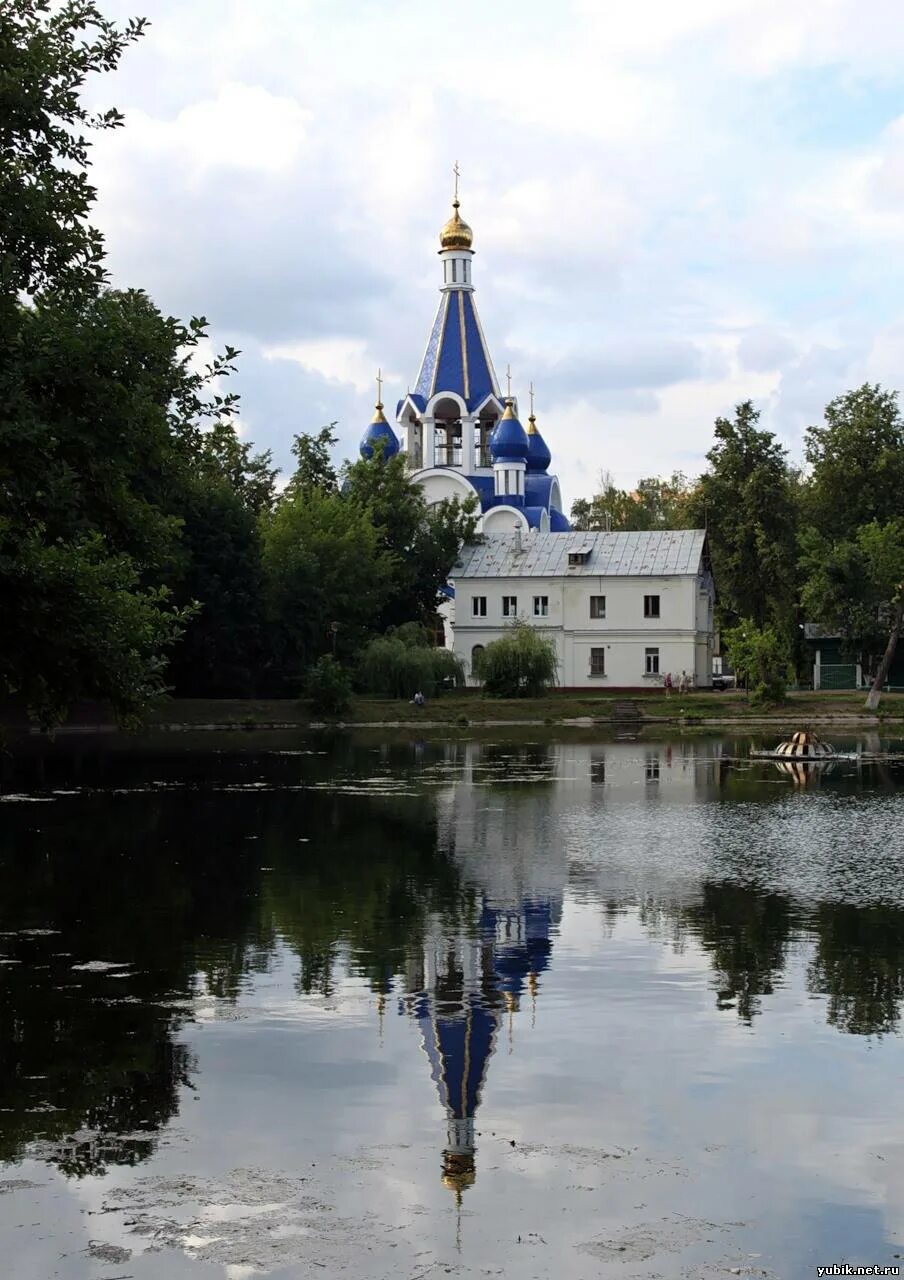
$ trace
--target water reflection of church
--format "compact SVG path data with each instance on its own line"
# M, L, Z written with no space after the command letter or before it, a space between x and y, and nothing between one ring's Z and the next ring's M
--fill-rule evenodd
M476 1178L476 1114L499 1032L512 1036L515 1018L528 1000L534 1009L561 916L566 873L564 851L549 839L552 815L541 800L528 806L505 804L493 785L479 786L482 751L473 744L464 744L463 775L438 795L439 839L455 862L464 887L457 912L430 915L422 948L411 958L406 975L407 997L400 1006L418 1022L422 1043L448 1124L442 1164L443 1184L460 1195Z

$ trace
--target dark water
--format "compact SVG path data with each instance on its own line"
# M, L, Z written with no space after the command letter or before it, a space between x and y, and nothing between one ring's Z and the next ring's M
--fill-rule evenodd
M904 768L850 761L805 780L742 759L748 740L377 743L253 735L172 737L143 744L69 740L4 761L0 835L0 1264L15 1280L300 1277L714 1277L735 1274L798 1279L834 1263L896 1265L904 1250Z

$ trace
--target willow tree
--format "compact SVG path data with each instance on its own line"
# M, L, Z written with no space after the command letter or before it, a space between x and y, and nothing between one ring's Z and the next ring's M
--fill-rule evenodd
M481 682L486 693L497 698L535 697L556 683L558 661L554 641L525 622L517 620L503 637L490 643L476 656L474 673Z

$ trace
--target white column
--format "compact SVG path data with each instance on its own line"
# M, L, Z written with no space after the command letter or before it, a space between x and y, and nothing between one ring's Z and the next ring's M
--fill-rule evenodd
M433 416L425 416L422 420L423 446L423 468L431 468L435 466L435 420Z
M462 470L464 474L469 475L473 473L475 466L474 442L477 419L476 415L468 415L461 418L462 431Z

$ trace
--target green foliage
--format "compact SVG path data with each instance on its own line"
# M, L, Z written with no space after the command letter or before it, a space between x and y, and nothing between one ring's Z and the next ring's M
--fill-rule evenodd
M802 539L801 567L805 577L801 601L807 614L836 630L843 637L847 652L860 659L881 690L896 649L901 627L901 613L904 602L904 517L882 523L874 520L852 531L852 536L832 540L811 529L805 530Z
M393 567L391 589L375 622L375 629L381 631L414 619L423 622L433 617L441 600L441 589L445 586L462 544L474 536L477 517L475 500L469 499L464 505L456 499L428 505L421 490L410 484L402 454L384 461L380 456L346 465L342 489L343 496L348 503L367 513L377 533L381 550L392 558Z
M867 384L831 401L825 410L825 425L808 429L806 454L812 470L804 495L805 529L801 538L802 602L810 618L839 631L851 656L859 656L874 679L867 706L874 710L892 663L901 631L904 608L904 520L901 515L904 486L904 428L895 393Z
M95 73L114 70L127 46L140 37L147 22L135 18L120 29L104 18L92 2L74 0L52 5L44 0L6 0L0 10L0 308L0 326L16 311L20 296L50 292L70 300L95 291L105 280L102 237L86 221L96 193L85 178L89 147L85 130L117 128L124 120L115 108L92 116L79 100L87 78Z
M292 451L296 459L296 467L287 487L288 496L293 497L299 492L306 492L312 489L333 493L338 492L338 476L332 460L331 452L337 441L334 421L314 435L304 433L294 436Z
M797 585L796 572L797 480L787 463L786 452L771 432L757 429L759 414L749 400L737 406L735 420L717 419L715 426L716 443L707 455L709 466L689 502L691 522L695 527L707 527L722 626L745 618L758 628L774 625L789 644L794 628Z
M693 488L684 473L676 472L668 479L654 478L641 479L635 492L620 490L615 486L610 473L602 472L599 490L590 501L578 499L571 508L571 522L576 529L592 531L628 531L687 528L690 515L688 504Z
M519 620L515 622L503 637L487 645L475 662L475 674L482 683L486 695L499 698L537 697L556 682L558 663L554 642L528 624Z
M780 702L784 699L792 672L787 642L773 626L759 627L749 618L724 632L723 639L733 667L740 681L746 684L751 702L758 705Z
M904 489L904 427L897 401L897 392L883 390L879 385L864 385L832 400L826 408L824 425L809 427L806 438L806 455L811 471L805 494L804 520L825 537L849 537L859 527L875 520L883 523L901 514Z
M20 696L39 723L50 728L64 719L71 701L96 697L109 702L122 723L134 724L164 689L166 665L162 653L172 644L191 611L170 609L165 587L140 589L135 564L127 555L110 555L99 533L88 534L69 542L47 542L38 529L16 540L15 552L8 552L3 523L0 519L0 581L14 606L5 612L0 663L0 685Z
M361 655L358 671L359 682L367 692L389 698L411 698L418 691L431 698L449 688L458 688L464 685L464 673L460 660L448 649L430 647L426 632L417 624L409 623L372 640Z
M339 715L348 709L351 696L351 678L345 668L331 655L326 654L321 656L308 672L305 683L305 690L313 711L318 714L329 715Z
M334 493L315 489L286 496L262 523L265 608L272 651L272 682L278 690L300 686L308 666L330 649L348 657L360 648L389 595L395 566L392 556L380 547L380 538L367 510Z

